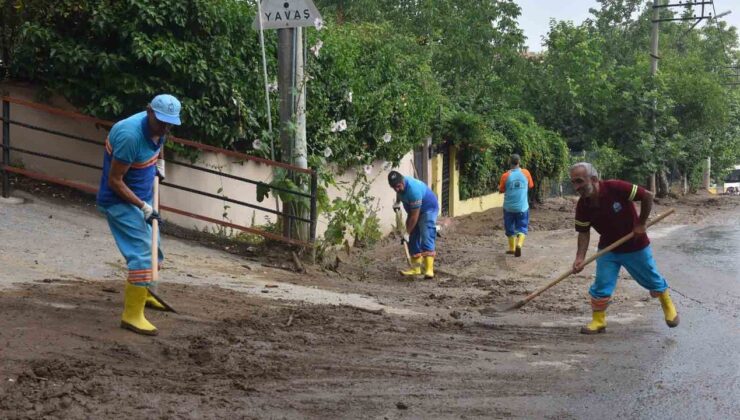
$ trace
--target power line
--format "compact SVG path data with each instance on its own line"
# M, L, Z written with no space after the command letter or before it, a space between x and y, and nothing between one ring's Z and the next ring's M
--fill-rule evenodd
M732 61L731 60L724 42L724 38L722 35L722 33L719 21L717 17L717 15L715 5L713 0L711 2L711 3L714 15L713 19L716 25L720 42L722 46L725 57L730 63Z

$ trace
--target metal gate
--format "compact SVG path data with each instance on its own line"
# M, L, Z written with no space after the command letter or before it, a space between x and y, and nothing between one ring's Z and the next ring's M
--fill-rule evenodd
M290 172L304 174L310 178L310 191L297 191L269 185L272 190L277 190L309 201L310 213L309 218L297 216L286 212L268 208L221 195L198 190L190 187L187 180L181 180L182 184L177 184L169 179L161 185L197 195L231 203L277 215L291 221L303 222L309 224L309 237L307 241L277 234L263 229L235 224L186 211L182 209L161 205L161 209L184 216L262 236L271 239L302 246L313 247L316 237L318 176L316 170L302 168L281 162L273 161L172 136L168 136L168 140L186 147L217 153L237 159L255 161L263 164L282 168ZM89 143L104 147L104 143L100 140L84 138L76 135L11 119L11 105L30 108L46 113L86 122L91 122L109 130L114 122L102 120L89 116L7 96L2 96L2 135L0 169L0 181L2 197L8 197L10 192L9 176L11 173L77 189L92 194L97 193L97 188L80 183L16 167L10 164L11 152L32 155L65 163L89 168L96 171L103 170L99 163L82 162L18 147L12 144L10 133L11 124L55 135L67 140ZM168 164L174 164L218 176L256 185L268 185L261 181L240 177L183 161L168 160Z

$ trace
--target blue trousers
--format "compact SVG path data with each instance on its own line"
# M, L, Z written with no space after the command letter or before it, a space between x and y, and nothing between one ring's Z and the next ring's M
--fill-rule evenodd
M130 203L123 203L104 207L98 206L99 211L105 215L118 248L126 260L128 269L128 282L138 286L152 286L151 248L152 232L152 226L146 222L142 211ZM164 257L160 246L158 247L158 259L160 265ZM158 245L160 242L158 236Z
M526 235L528 231L529 211L519 212L510 212L503 209L504 219L504 224L505 232L506 236L514 236L520 233Z
M651 245L643 249L638 251L627 253L619 253L609 252L596 260L596 274L594 282L588 291L593 299L601 300L611 297L616 286L620 269L623 265L627 271L641 286L650 291L656 293L665 291L668 287L666 280L661 276L657 269L652 253Z
M409 239L409 252L412 257L429 256L435 256L437 210L421 212L415 228L411 233Z

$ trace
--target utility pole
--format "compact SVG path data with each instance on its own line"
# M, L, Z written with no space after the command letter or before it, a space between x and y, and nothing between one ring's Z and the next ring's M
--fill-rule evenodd
M307 168L307 155L306 122L306 89L307 79L305 73L305 66L306 60L304 44L303 28L297 26L295 41L295 80L297 84L295 92L297 96L295 99L295 132L293 153L291 157L292 164L302 168ZM304 222L299 222L295 230L299 239L304 240L308 240L309 236L310 225ZM294 214L305 219L309 218L309 210L307 206L296 206L294 209ZM307 192L308 183L300 182L295 183L305 192ZM298 177L293 181L299 181Z
M710 179L712 178L710 177L711 171L711 157L707 157L706 160L702 178L702 189L707 190L709 190L711 182Z
M677 4L666 3L666 0L654 0L653 7L651 37L651 50L650 54L651 58L650 74L653 79L656 76L658 68L658 61L660 58L658 51L659 39L659 23L666 21L695 21L691 28L695 27L702 19L712 19L712 15L705 10L706 6L713 5L713 0L680 0ZM649 189L654 192L660 197L666 196L668 192L667 178L664 169L660 168L656 174L655 172L650 176L649 183ZM691 16L672 18L661 18L660 14L660 10L664 8L682 7L687 9L695 6L700 7L701 13ZM652 129L656 150L658 141L657 134L657 97L653 102Z
M253 28L261 31L265 29L278 29L278 84L280 103L279 108L281 161L307 170L306 115L306 96L305 55L302 27L320 26L323 21L312 0L259 0L258 13L253 23ZM283 236L293 238L297 232L299 240L309 240L310 227L306 222L295 223L294 217L282 217ZM296 216L305 220L309 218L308 205L302 205L299 199L283 202L283 213L289 216ZM290 171L290 179L305 193L308 188L308 182L300 177L295 171Z
M279 108L280 123L279 127L281 150L281 160L287 163L291 163L291 159L293 144L293 133L290 129L293 117L294 98L293 91L294 46L293 39L295 28L286 28L284 29L278 29L278 74L279 96L280 101Z
M653 80L657 74L659 55L658 57L659 34L661 0L655 0L653 7L651 37L651 48L650 55L651 59L650 64L650 75ZM653 141L657 143L657 98L653 98L653 104L652 123ZM656 173L654 172L650 175L649 182L649 190L655 193L656 191Z
M297 97L295 109L296 121L295 147L293 157L293 164L302 168L307 168L307 152L306 129L306 91L307 79L305 73L305 68L306 60L304 44L303 28L299 27L295 29L297 33L295 50L296 52L296 65Z
M286 163L307 169L306 116L306 98L305 57L303 45L303 31L301 27L278 29L278 76L280 103L279 109L280 115L280 130L281 160ZM308 240L309 225L303 222L297 222L288 216L283 219L283 235L292 238L297 235L299 240ZM308 208L299 205L298 200L288 203L283 203L283 211L290 215L308 219ZM299 181L299 175L291 173L291 178L298 186L304 189L308 186Z
M278 30L278 78L280 103L279 107L280 121L279 127L281 150L281 161L294 165L298 123L296 118L296 88L298 60L297 54L298 46L297 39L300 28L284 28ZM295 220L289 217L284 217L282 226L283 236L293 238ZM283 212L289 215L297 215L296 208L291 202L283 202ZM290 179L294 178L292 173Z

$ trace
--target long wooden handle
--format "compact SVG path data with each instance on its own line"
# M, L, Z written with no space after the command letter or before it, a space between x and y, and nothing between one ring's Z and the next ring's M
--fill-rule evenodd
M572 267L571 269L564 273L556 279L527 296L517 303L516 307L521 307L545 291L554 286L575 272ZM612 251L630 239L634 236L634 232L630 232L630 233L588 258L584 262L584 267L605 254ZM670 209L649 222L646 227L649 227L657 223L675 211L675 209Z
M410 253L408 248L408 244L404 241L402 244L404 249L407 260L409 267L413 268L413 265L411 260Z
M152 220L151 260L152 274L152 282L158 281L158 229L158 221L156 218ZM153 187L153 209L158 212L159 206L159 176L155 175Z

